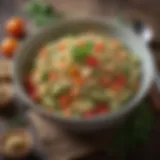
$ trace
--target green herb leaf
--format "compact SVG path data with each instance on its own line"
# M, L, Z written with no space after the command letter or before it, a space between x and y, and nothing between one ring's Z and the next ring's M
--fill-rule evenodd
M93 49L93 42L90 41L88 42L82 46L75 46L72 51L73 55L73 59L77 62L81 62L80 63L84 62L84 61L91 53Z

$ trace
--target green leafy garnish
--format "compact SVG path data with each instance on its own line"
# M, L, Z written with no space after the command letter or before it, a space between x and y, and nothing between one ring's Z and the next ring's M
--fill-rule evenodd
M94 46L93 42L90 41L86 43L82 46L75 46L72 51L73 58L76 62L80 63L84 62L84 61L91 53L93 49L93 44Z
M29 1L26 5L26 9L27 13L32 20L36 25L40 26L52 23L54 23L57 19L62 17L62 15L61 15L53 8L51 4L48 4L42 0L33 0Z

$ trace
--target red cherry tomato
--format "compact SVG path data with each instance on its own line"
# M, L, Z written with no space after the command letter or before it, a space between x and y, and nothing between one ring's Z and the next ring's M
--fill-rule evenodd
M18 41L16 39L12 38L7 38L3 40L0 47L1 50L3 55L7 57L12 57L18 46Z
M25 26L24 22L21 18L17 17L15 17L11 19L6 23L6 30L9 35L17 37L25 35L24 34L25 30Z

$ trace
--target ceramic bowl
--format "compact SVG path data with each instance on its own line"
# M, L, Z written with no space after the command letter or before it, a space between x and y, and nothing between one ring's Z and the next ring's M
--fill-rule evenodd
M112 126L124 119L133 112L136 107L137 107L139 102L145 97L149 90L154 80L155 76L155 63L153 59L152 55L147 46L141 37L137 36L132 30L130 25L125 24L121 24L118 22L113 20L87 19L74 19L70 20L65 20L53 25L47 26L39 31L28 39L22 46L19 51L16 55L14 65L14 74L13 74L15 85L16 93L20 100L22 100L27 103L29 107L37 111L42 115L51 119L58 123L63 127L67 128L74 131L84 131L95 130ZM101 32L107 34L114 36L126 44L133 54L135 54L139 56L141 63L141 77L140 88L136 95L123 107L119 110L104 116L98 116L90 120L66 118L56 116L55 114L48 111L42 106L38 105L31 100L27 94L25 90L25 86L24 85L23 80L27 73L31 68L39 49L47 43L53 40L55 40L69 33L80 33L88 30Z

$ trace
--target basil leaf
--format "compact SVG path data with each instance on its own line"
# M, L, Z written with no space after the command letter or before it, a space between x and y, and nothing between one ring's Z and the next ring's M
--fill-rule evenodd
M87 57L90 55L93 49L93 42L90 41L88 42L82 46L75 46L72 51L73 55L72 53L73 57L73 59L77 62L78 62L82 63L86 58Z

